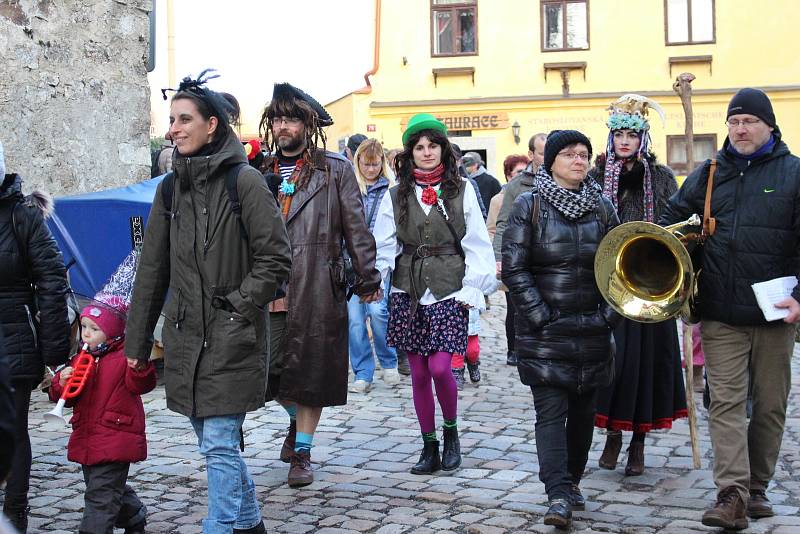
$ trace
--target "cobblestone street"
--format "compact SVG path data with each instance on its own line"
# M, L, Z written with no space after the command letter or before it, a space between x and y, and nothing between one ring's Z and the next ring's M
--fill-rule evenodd
M350 394L348 406L324 410L312 453L316 483L295 491L286 485L287 466L277 459L289 417L274 403L248 416L245 423L246 461L255 481L268 532L307 533L379 532L383 534L441 532L498 533L555 531L541 523L546 501L543 485L539 481L534 435L534 413L531 392L519 383L516 369L505 365L504 298L500 292L492 296L492 307L484 316L481 337L482 381L476 386L468 383L458 397L463 465L458 471L419 477L408 472L422 449L407 376L397 387L387 387L377 375L374 388L366 395ZM596 431L587 471L581 486L587 499L587 511L575 513L573 532L675 532L714 531L700 524L701 512L713 503L715 492L709 464L711 456L705 411L698 401L702 470L692 471L688 423L681 419L671 431L648 434L645 450L646 470L642 477L623 477L625 458L622 454L616 471L599 470L597 463L605 437ZM132 467L129 481L149 508L148 532L199 533L206 506L206 477L204 463L199 454L188 418L166 410L163 386L144 397L148 428L149 460ZM30 532L76 532L81 517L83 481L79 466L66 460L67 429L44 423L41 416L52 407L41 393L34 393L30 416L33 453ZM775 479L768 492L778 516L752 522L746 532L784 534L800 532L800 360L795 358L788 420Z

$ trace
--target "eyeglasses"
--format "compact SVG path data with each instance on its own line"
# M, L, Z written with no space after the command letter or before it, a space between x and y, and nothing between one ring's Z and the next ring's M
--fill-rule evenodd
M566 159L573 160L577 159L583 162L588 162L590 156L588 152L559 152L556 156L561 156Z
M730 128L736 128L742 126L748 129L763 121L759 119L744 119L742 120L727 120L726 125Z
M274 117L272 120L272 124L278 126L282 125L280 123L285 123L290 126L297 126L302 123L302 119L294 117L280 116L282 117Z

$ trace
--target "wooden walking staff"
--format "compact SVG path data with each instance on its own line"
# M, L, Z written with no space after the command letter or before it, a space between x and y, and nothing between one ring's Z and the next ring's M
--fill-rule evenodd
M697 427L697 420L694 399L694 387L692 325L683 322L683 350L685 365L685 374L687 409L694 470L701 467ZM680 98L684 110L685 120L686 174L694 163L693 146L693 116L691 99L692 89L690 84L696 77L690 73L681 73L676 80L672 87Z

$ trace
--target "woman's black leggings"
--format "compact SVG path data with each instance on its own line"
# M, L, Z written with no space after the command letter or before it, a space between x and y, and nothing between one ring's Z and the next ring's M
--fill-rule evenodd
M515 331L514 321L515 317L514 307L510 296L510 292L506 291L505 294L507 305L507 313L505 321L505 328L507 340L508 353L514 353Z
M11 471L7 480L6 489L6 499L18 502L27 500L32 459L31 446L28 430L28 414L33 386L29 381L11 381L14 389L14 399L16 407L15 436L15 448Z

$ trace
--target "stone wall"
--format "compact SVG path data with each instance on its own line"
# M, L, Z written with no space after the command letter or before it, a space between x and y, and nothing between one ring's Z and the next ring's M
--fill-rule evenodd
M145 65L149 35L148 13L152 5L152 0L0 0L0 137L5 147L7 172L17 172L25 178L24 191L38 188L59 195L79 193L128 184L149 178L149 93Z

